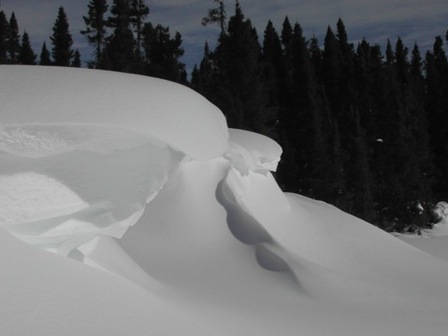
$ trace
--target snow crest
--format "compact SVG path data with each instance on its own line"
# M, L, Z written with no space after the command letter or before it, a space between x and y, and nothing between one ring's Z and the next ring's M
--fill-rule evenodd
M168 144L173 148L195 159L205 160L221 156L228 150L228 131L225 119L220 110L200 95L187 87L167 81L148 77L97 70L57 67L0 65L0 112L0 125L49 124L77 124L115 127L125 129L158 139Z

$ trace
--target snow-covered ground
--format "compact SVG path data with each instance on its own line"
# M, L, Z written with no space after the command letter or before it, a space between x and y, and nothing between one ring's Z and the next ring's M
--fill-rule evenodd
M0 66L0 335L93 335L195 335L303 335L310 336L445 335L448 330L448 235L442 235L444 221L432 232L436 237L398 239L325 203L281 191L272 176L281 155L281 148L270 139L250 132L228 129L220 111L199 95L180 85L145 77L90 70L50 67Z
M397 237L418 248L432 255L448 261L448 202L439 202L436 206L434 210L439 221L431 230L423 230L420 235L416 235L396 234Z

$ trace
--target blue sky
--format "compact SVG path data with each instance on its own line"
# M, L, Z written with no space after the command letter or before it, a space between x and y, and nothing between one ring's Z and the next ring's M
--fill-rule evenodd
M364 37L371 43L378 43L383 46L388 38L394 43L399 35L407 46L412 47L416 42L423 51L432 47L435 36L440 35L444 36L448 28L448 0L273 0L240 0L244 14L253 21L261 38L268 20L272 21L279 32L286 14L292 23L299 22L303 28L306 38L316 35L321 45L328 25L334 28L339 17L343 19L350 39L355 43ZM50 44L49 38L59 6L63 6L69 19L71 33L75 41L75 48L79 49L84 59L90 58L91 50L87 44L84 37L79 34L79 30L84 28L82 16L86 14L89 0L2 0L0 8L9 16L14 10L21 30L27 30L36 52L40 52L41 45L45 41ZM212 46L217 38L217 28L209 26L204 28L200 23L208 8L215 6L213 0L145 0L151 11L148 20L155 24L160 23L171 28L172 32L178 31L182 34L185 53L184 60L189 70L201 59L204 42L208 40ZM229 15L234 12L234 0L224 0Z

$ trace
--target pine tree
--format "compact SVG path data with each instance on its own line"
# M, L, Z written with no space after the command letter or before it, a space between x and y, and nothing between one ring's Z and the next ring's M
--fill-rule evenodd
M261 47L258 42L258 37L255 29L249 19L245 19L240 4L236 1L235 13L229 20L226 34L221 36L215 53L219 72L219 80L223 90L219 94L221 95L219 105L226 115L229 126L250 130L264 134L271 134L275 111L268 109L263 77L264 68L261 62Z
M446 177L446 173L448 170L448 138L446 135L446 126L448 123L448 60L443 48L443 40L440 36L436 36L432 51L428 51L425 59L426 81L427 91L426 108L428 116L430 140L431 149L434 156L434 163L438 173L436 177L437 181L433 186L435 195L439 200L448 198L447 189L448 191L448 183Z
M37 56L33 50L31 46L28 33L25 31L22 36L22 39L18 57L18 61L20 64L31 65L35 65L36 63Z
M271 21L269 20L264 33L263 45L262 52L265 69L265 80L268 86L268 105L273 108L280 105L280 101L284 93L283 80L285 75L284 62L280 38Z
M81 57L80 53L78 49L76 49L74 53L73 60L72 59L71 67L75 67L77 68L81 67Z
M18 25L14 12L11 15L9 23L8 36L7 42L8 48L9 59L9 63L14 64L18 63L18 57L20 46L20 38Z
M209 24L217 24L220 28L220 32L221 36L225 34L226 34L227 15L225 9L224 2L220 0L212 0L219 5L218 6L218 7L210 9L209 8L208 14L207 16L203 18L201 23L204 27L205 26Z
M5 13L2 11L0 11L0 64L3 64L7 63L8 59L8 47L7 43L9 26Z
M142 32L144 24L144 19L148 16L150 12L149 7L145 5L143 0L132 0L131 4L130 11L131 22L134 27L136 38L136 52L138 57L141 57L142 41Z
M89 44L95 46L95 59L90 63L91 67L96 68L102 68L103 52L105 46L106 32L106 23L105 14L108 9L107 0L90 0L88 7L88 15L83 17L86 26L86 30L81 30L81 34L86 36Z
M292 86L293 97L293 108L289 111L287 120L280 121L284 123L283 129L289 129L289 133L290 143L295 147L296 159L299 169L298 181L299 185L299 192L310 197L323 199L328 179L328 160L327 141L324 130L324 103L320 94L319 87L311 61L306 41L301 27L297 22L293 29L293 37L290 48L291 57Z
M39 59L40 59L39 64L40 65L46 66L51 65L53 64L50 53L47 47L45 41L42 46Z
M52 65L61 66L70 66L73 55L72 45L73 43L72 37L69 31L69 26L68 19L64 10L63 7L59 7L58 15L54 24L53 29L53 33L50 38L52 43L52 56L54 61Z
M177 31L172 38L168 27L164 27L160 24L155 27L150 23L146 23L142 31L143 47L145 54L146 65L145 74L177 82L186 83L186 79L185 64L180 61L180 57L185 53L182 47L182 37Z
M371 221L373 217L373 201L371 187L372 183L367 150L366 133L363 128L362 117L363 105L358 97L358 89L355 84L355 71L356 59L352 43L348 43L348 37L343 23L340 18L337 23L337 36L335 36L329 26L325 40L322 62L322 68L323 82L329 99L332 123L333 127L339 127L332 132L336 137L333 141L338 141L339 145L335 147L341 152L333 152L333 158L338 164L342 163L341 171L338 176L342 180L338 183L340 196L338 198L339 205L343 210Z
M314 36L313 36L310 41L309 45L310 59L316 74L316 76L318 79L322 78L322 51L319 46L318 39Z
M286 53L286 57L290 57L289 56L288 54L292 39L293 39L293 29L288 17L286 16L284 20L281 35L281 41L284 47L285 53Z
M203 57L198 68L196 65L192 73L191 82L191 87L198 92L207 98L211 100L215 91L213 84L214 68L214 62L213 55L210 51L209 47L208 42L205 42L204 49Z
M105 67L111 70L131 73L136 72L139 65L138 64L135 52L136 50L136 42L131 29L130 9L129 0L114 0L112 4L111 15L108 19L108 26L113 29L112 35L108 37L106 49L105 62Z

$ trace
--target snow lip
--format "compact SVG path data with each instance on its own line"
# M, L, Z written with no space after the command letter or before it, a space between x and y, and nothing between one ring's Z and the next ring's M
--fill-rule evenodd
M230 148L227 155L233 167L239 171L243 175L247 175L251 171L266 175L270 171L276 171L282 152L281 146L273 140L263 135L244 130L236 129L229 129L229 137Z
M222 156L228 150L228 131L225 118L219 109L199 94L185 86L172 82L151 77L100 70L56 67L13 65L0 65L0 95L1 125L44 124L94 124L120 127L159 139L167 143L174 149L180 151L196 160L206 160ZM31 105L33 112L29 111Z

